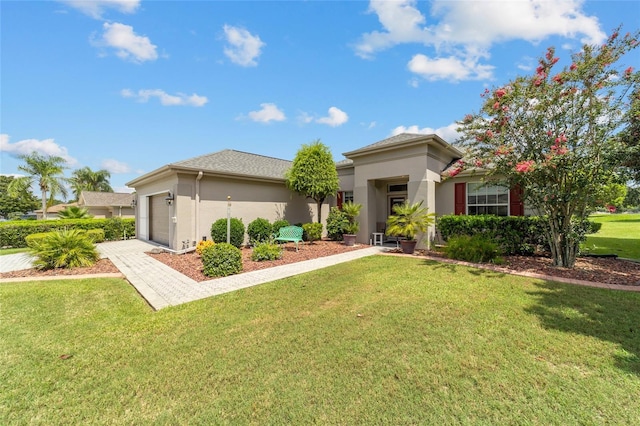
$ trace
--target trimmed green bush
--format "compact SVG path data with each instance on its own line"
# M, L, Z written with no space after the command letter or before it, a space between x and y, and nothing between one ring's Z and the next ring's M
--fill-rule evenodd
M247 233L249 237L249 242L253 245L258 244L262 242L267 241L272 237L272 226L268 220L263 218L257 218L250 223L247 227Z
M25 237L25 240L27 247L32 248L41 241L53 233L51 232L42 232L44 233L39 233L31 234Z
M336 241L342 241L344 233L349 224L349 220L347 215L341 210L337 207L333 206L330 210L326 222L327 235L331 240Z
M240 248L244 242L245 232L245 228L241 219L235 218L230 218L230 243L237 248ZM215 243L227 243L227 220L225 217L214 222L211 227L211 237Z
M52 232L47 234L42 238L34 238L30 240L30 246L31 252L37 257L34 262L34 266L39 269L68 268L91 266L99 259L99 254L90 236L83 230L72 229Z
M444 247L444 252L449 258L476 263L501 263L500 253L498 245L487 238L480 235L468 236L464 234L459 236L455 236L449 239L447 246Z
M445 215L437 218L437 226L444 240L448 241L453 237L463 235L473 236L480 235L496 243L505 255L517 254L530 255L534 253L537 247L547 247L544 224L540 217L524 216L509 216L505 217L490 215Z
M27 247L25 238L31 234L73 229L87 230L94 229L104 229L106 241L120 240L124 238L130 238L135 236L135 219L110 218L108 219L77 219L55 220L28 220L0 222L0 247L7 247L18 248Z
M320 240L322 236L322 231L323 227L322 223L307 223L302 225L304 231L306 235L309 242Z
M87 236L89 236L94 243L100 243L105 241L105 231L102 229L91 229L87 231L86 232Z
M280 259L282 256L282 247L278 244L271 242L263 242L256 245L253 249L251 259L254 261L268 261Z
M282 219L280 219L273 222L272 227L272 234L276 234L277 235L280 229L280 228L290 226L290 223L286 220Z
M242 272L242 254L240 249L232 245L225 242L220 242L212 246L206 247L202 250L203 273L207 276L212 277L221 277L236 274Z

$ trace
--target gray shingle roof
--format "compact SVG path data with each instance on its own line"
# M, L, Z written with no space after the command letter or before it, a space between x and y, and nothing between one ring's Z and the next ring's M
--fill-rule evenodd
M374 143L360 148L355 151L368 150L372 148L376 148L403 142L415 139L423 138L428 135L422 134L403 133L396 135L380 141Z
M170 167L180 167L192 169L196 169L210 172L227 173L237 175L244 175L254 177L259 177L280 179L284 179L285 173L292 165L291 161L228 149L208 154L169 164Z
M84 206L126 206L130 205L135 196L135 195L127 193L114 193L104 192L82 191L80 199L84 200Z

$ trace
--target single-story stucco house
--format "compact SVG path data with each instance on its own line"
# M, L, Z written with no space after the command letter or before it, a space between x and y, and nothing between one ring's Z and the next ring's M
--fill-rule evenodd
M210 226L215 220L227 217L228 208L232 217L241 218L246 226L258 216L272 221L283 218L292 223L310 223L317 217L315 202L290 191L285 184L285 173L291 166L291 161L231 150L225 150L165 165L129 182L127 186L134 188L137 196L136 216L137 238L162 244L178 251L205 237L210 238ZM437 214L472 214L493 213L503 215L523 215L523 207L517 192L497 186L480 185L480 178L476 175L461 173L454 178L442 179L442 172L463 156L462 152L436 135L411 134L403 133L343 154L347 158L336 163L341 188L337 196L326 200L321 211L324 224L330 207L350 200L363 205L359 219L361 225L356 241L369 244L372 233L381 231L394 205L405 201L420 202Z
M89 214L96 218L110 218L114 217L131 218L135 218L135 211L133 201L136 195L128 193L104 192L82 191L79 197L78 205L87 209Z

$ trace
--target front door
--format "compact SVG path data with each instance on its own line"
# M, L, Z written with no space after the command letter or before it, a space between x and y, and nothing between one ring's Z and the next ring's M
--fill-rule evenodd
M405 195L391 195L393 196L388 196L388 216L394 214L393 209L394 206L404 204L406 197Z

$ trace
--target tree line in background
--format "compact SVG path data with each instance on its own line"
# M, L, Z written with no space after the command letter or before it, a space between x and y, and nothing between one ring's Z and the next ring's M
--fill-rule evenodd
M65 166L66 162L62 157L33 153L19 157L25 162L17 168L26 175L20 177L6 176L0 176L0 216L7 218L17 218L40 207L45 214L48 207L59 202L56 197L61 196L67 199L69 186L74 197L73 201L78 201L82 191L113 192L110 182L110 173L106 170L93 171L88 166L73 171L70 178L64 177ZM33 194L32 188L40 189L40 198Z

